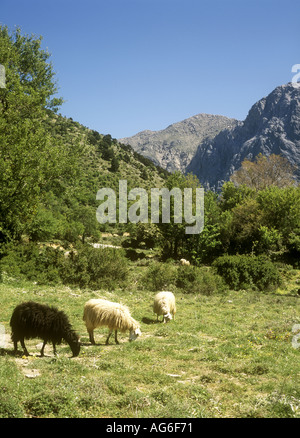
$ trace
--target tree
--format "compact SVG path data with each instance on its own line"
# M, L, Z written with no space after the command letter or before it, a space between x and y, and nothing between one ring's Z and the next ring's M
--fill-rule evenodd
M232 181L228 181L223 184L221 193L220 198L220 206L223 211L229 211L246 199L255 197L256 193L254 189L247 186L243 184L236 186Z
M262 190L269 186L273 186L284 187L294 185L293 173L294 175L294 166L291 165L287 159L279 155L273 154L267 157L259 154L253 162L247 159L243 161L240 169L234 172L230 179L236 186L245 185L256 190Z
M19 237L35 211L43 195L43 187L62 173L67 153L60 144L54 144L46 130L44 122L49 109L56 111L62 100L54 97L57 91L52 66L48 61L50 54L41 49L41 37L22 35L19 28L11 35L6 27L0 26L0 56L1 64L5 67L6 77L5 88L0 88L0 242Z
M183 253L185 247L188 239L186 232L187 223L185 221L185 213L183 208L181 218L177 218L178 220L182 219L182 222L176 222L176 214L174 203L174 197L170 196L170 223L164 223L160 222L158 226L165 242L164 252L166 256L174 257L178 257L178 255ZM196 203L195 196L195 189L200 187L200 183L196 176L192 174L184 175L177 171L168 176L165 186L171 194L172 189L180 189L183 196L185 187L193 189L193 196L191 209L193 214L195 214L195 209Z
M109 170L112 172L117 172L119 168L120 164L119 159L115 156L114 155L111 161L111 166Z

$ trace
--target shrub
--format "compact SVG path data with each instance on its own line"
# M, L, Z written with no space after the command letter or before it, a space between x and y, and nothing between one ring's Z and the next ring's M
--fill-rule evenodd
M143 284L145 287L155 291L160 290L167 290L176 287L186 293L198 293L206 295L210 295L217 292L223 292L225 288L224 282L221 277L213 272L209 268L201 267L201 268L193 266L180 266L178 267L169 262L162 263L156 262L150 265L146 274L142 279Z
M260 290L277 288L281 281L280 276L274 264L264 256L234 255L236 256L224 256L220 257L213 262L213 265L216 269L217 273L223 277L228 286L236 290L243 288L254 287L258 288Z
M111 289L117 286L121 286L126 283L128 272L128 263L123 251L119 249L111 248L96 249L88 245L82 245L81 249L75 254L71 258L67 259L65 272L62 276L65 283L72 284L77 284L82 287L86 287L87 286L95 288L107 287L107 288Z
M62 262L64 258L62 251L51 247L41 247L33 243L28 244L21 244L17 246L12 246L8 247L4 257L1 259L0 268L10 276L17 278L23 278L40 282L41 283L54 281L56 282L60 280L59 270L56 269Z
M224 282L221 277L213 272L209 268L201 267L201 268L193 266L179 266L177 273L177 277L176 286L182 289L184 293L199 293L205 295L211 295L217 292L224 292L225 288Z
M6 271L8 275L19 278L23 278L43 284L50 283L60 283L72 285L77 285L81 287L90 287L99 288L103 287L112 288L124 285L126 281L128 272L128 263L123 251L118 249L110 248L97 249L87 245L80 245L76 250L71 251L68 258L64 257L64 252L61 248L43 247L33 244L27 244L10 248L0 262L0 270Z
M147 288L154 291L166 289L170 287L175 285L176 281L177 273L176 267L171 263L167 263L169 262L163 263L156 262L149 266L146 274L142 279L142 283Z

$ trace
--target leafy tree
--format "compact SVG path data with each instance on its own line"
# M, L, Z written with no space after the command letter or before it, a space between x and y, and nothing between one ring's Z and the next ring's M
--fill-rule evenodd
M102 158L107 161L109 161L113 159L114 157L114 151L112 147L108 146L104 145L106 146L102 149Z
M289 162L287 159L279 155L273 154L267 157L259 154L253 162L247 159L243 161L240 169L235 172L231 177L231 179L237 186L244 185L256 190L260 190L270 186L286 187L294 184L293 174L295 169Z
M160 222L159 225L160 230L165 240L164 252L165 256L178 257L179 254L184 254L186 243L188 239L186 232L186 227L191 224L186 223L183 216L181 223L176 223L174 200L172 196L170 198L170 223L164 223ZM177 171L167 177L166 186L170 193L173 188L181 189L182 196L185 188L189 188L193 189L193 195L195 194L195 189L200 187L200 183L196 176L192 174L184 175ZM193 196L192 202L192 209L194 215L195 213L195 196ZM182 208L182 213L185 211Z
M112 172L117 172L119 169L120 163L119 159L115 156L114 156L111 161L111 166L109 170Z
M262 211L262 225L268 226L271 230L276 230L279 234L281 238L277 240L289 250L296 252L299 257L300 250L300 186L296 187L288 187L284 188L272 187L258 193L257 200L260 206L260 210Z
M254 199L248 199L243 202L235 207L232 211L231 234L231 249L236 252L244 253L248 253L252 251L254 242L257 242L259 238L259 229L261 222L261 213L258 202Z
M56 110L63 100L53 97L57 91L52 66L48 61L50 55L45 51L41 49L41 37L22 35L19 28L11 35L6 27L0 26L0 61L6 71L6 88L0 89L0 230L0 242L19 237L35 212L38 204L43 195L43 188L51 180L61 175L66 158L63 148L58 144L54 144L45 128L44 121L47 115L46 109Z
M247 198L251 198L255 197L256 191L244 184L236 185L231 181L228 181L223 184L221 193L220 198L220 206L223 211L231 210L240 203Z

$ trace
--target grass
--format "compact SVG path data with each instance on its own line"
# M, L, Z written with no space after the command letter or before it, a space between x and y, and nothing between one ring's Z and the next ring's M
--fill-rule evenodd
M253 291L228 291L218 295L185 294L181 291L176 291L177 305L176 319L167 324L157 323L152 311L153 291L138 289L136 285L130 290L84 290L66 287L39 286L29 282L20 282L7 279L0 286L0 323L6 330L6 345L0 351L0 417L38 417L59 418L63 417L158 418L227 418L257 417L300 418L300 374L299 359L300 349L292 347L292 326L300 323L299 298L281 290L273 294ZM30 357L14 356L10 336L9 320L13 309L18 303L30 299L59 307L67 313L73 326L81 336L82 347L79 357L70 359L71 353L68 345L63 344L57 347L58 356L54 358L51 344L45 348L45 358L39 358L40 339L28 340L26 345L30 353ZM120 345L115 345L113 338L110 345L105 346L107 329L99 329L95 331L96 346L91 346L82 318L84 302L93 297L102 297L127 304L135 318L141 322L142 335L136 342L128 343L128 334L119 334ZM293 281L300 274L294 271Z

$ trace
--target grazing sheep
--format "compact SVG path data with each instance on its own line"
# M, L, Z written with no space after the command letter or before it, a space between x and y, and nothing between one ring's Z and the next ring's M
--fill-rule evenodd
M185 259L181 259L179 263L181 264L179 265L185 266L189 266L190 264L190 262L189 261Z
M157 314L157 320L158 322L158 317L159 315L163 315L162 323L163 322L165 323L172 319L172 314L174 318L175 321L176 306L175 301L175 297L173 293L168 291L163 291L158 293L157 293L154 299L153 310L153 312Z
M44 348L47 342L52 342L54 354L56 354L56 344L60 344L63 338L68 343L73 353L73 357L78 356L80 349L79 337L72 328L67 316L64 312L52 307L34 302L30 301L19 304L14 310L10 322L12 333L11 337L14 344L14 351L17 352L17 343L20 342L26 356L29 355L23 339L40 338L44 341L40 354L44 356Z
M85 303L83 319L85 322L91 343L95 344L94 336L93 332L95 328L105 326L109 328L109 333L105 343L108 345L109 339L114 329L115 331L115 340L116 344L119 344L117 337L117 331L126 332L128 329L130 333L129 337L129 341L135 340L141 333L139 323L133 319L127 306L101 299L92 299Z

